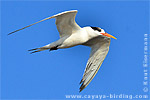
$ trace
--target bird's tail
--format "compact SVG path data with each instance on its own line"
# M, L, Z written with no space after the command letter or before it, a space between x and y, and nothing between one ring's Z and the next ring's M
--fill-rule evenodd
M53 50L57 50L59 45L55 46L53 46L49 44L50 45L48 45L38 48L27 50L32 52L30 54L42 51L47 50L52 51Z
M42 51L47 50L50 48L46 48L40 47L42 48L38 48L27 50L30 51L32 52L30 54Z

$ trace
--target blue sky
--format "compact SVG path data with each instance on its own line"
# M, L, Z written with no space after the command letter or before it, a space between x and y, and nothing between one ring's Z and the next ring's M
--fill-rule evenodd
M127 94L147 94L143 92L143 69L144 35L149 32L149 23L148 25L149 17L149 8L148 1L88 1L28 1L2 1L1 4L1 60L1 95L3 99L65 99L65 94L82 94L80 95L91 94L106 94L113 93L118 94L122 93ZM103 28L107 32L117 37L117 40L112 39L109 52L100 69L95 77L87 87L80 93L79 92L79 83L82 77L90 52L90 48L83 46L77 46L72 48L59 50L50 52L49 51L45 51L31 55L27 50L34 48L43 46L59 39L59 34L56 28L55 23L55 19L48 20L21 31L9 36L6 35L12 31L33 23L42 19L64 11L71 10L75 10L73 9L79 10L76 17L76 21L81 27L88 26L95 26Z

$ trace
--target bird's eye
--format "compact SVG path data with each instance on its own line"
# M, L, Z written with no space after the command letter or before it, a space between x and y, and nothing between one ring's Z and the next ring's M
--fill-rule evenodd
M101 32L101 29L97 30L100 32Z
M97 31L100 32L101 32L101 29L98 27L91 27L92 29Z

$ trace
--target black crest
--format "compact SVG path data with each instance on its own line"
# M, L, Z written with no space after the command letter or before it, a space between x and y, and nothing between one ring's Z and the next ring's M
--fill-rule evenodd
M90 27L94 30L98 30L97 31L101 32L101 29L98 27Z

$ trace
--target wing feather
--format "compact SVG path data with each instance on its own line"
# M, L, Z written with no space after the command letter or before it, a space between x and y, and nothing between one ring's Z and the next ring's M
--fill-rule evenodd
M63 37L67 35L70 35L76 32L76 31L81 29L79 25L75 22L75 17L77 13L77 10L71 10L73 11L68 11L55 15L56 21L56 25L60 35L60 37Z
M80 83L81 84L80 88L80 92L90 83L98 71L107 54L109 50L110 40L109 38L108 38L99 37L95 38L89 41L84 45L92 47L91 48L91 52L90 57L88 61L84 72L83 77Z
M70 11L66 11L52 16L41 20L32 24L29 25L22 28L9 33L8 35L9 35L24 29L36 24L41 22L47 20L54 18L56 19L56 25L60 35L60 37L63 37L67 35L71 35L71 34L76 32L76 31L80 29L80 27L75 21L75 17L77 13L77 10L72 10Z

